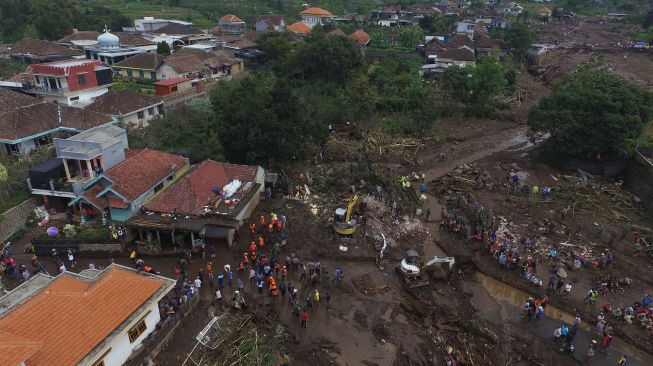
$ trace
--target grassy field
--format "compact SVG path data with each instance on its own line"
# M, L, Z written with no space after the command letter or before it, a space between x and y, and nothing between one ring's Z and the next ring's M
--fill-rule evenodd
M98 0L94 2L109 8L117 10L134 20L148 16L165 19L178 19L193 22L196 27L203 29L211 29L217 25L217 18L213 19L193 9L176 7L171 7L167 5L167 1L163 1L163 4L155 4L155 1L143 0L139 1L129 0Z
M379 0L324 0L316 2L310 2L303 0L181 0L180 7L170 7L168 0L95 0L94 2L110 8L118 10L132 19L137 19L147 15L165 19L177 19L191 21L199 28L214 28L217 24L217 20L226 14L233 14L242 18L270 13L285 15L287 23L298 20L300 12L304 9L303 4L307 3L324 8L337 15L345 13L353 13L366 14L371 10L391 1Z

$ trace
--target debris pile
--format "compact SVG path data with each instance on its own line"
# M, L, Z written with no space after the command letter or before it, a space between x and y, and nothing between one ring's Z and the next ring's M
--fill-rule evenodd
M366 232L368 236L373 238L382 244L382 239L380 233L385 233L389 248L397 248L397 242L403 242L402 238L413 235L427 235L428 231L420 219L410 217L403 215L398 217L392 213L392 208L386 205L382 202L371 196L364 196L363 199L367 206L366 211Z

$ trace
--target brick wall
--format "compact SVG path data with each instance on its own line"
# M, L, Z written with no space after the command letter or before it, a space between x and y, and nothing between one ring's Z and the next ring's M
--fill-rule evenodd
M29 216L37 206L39 202L38 198L34 197L1 214L5 218L0 224L0 242L3 242L15 232L24 226L25 222Z

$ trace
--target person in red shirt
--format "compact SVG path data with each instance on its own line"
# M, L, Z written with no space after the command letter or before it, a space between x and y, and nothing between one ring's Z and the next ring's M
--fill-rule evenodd
M261 236L260 235L258 240L259 242L259 247L262 249L264 247L265 241L263 237Z
M301 313L300 312L301 327L306 328L307 326L307 322L309 318L309 315L306 309L303 309Z
M254 237L256 233L256 224L253 223L249 225L250 233L251 237Z
M250 244L250 248L249 246L250 252L256 252L257 247L255 242L253 240Z

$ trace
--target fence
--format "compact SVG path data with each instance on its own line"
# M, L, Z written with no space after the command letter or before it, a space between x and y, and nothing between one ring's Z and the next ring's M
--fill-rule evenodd
M200 294L196 293L186 304L182 305L178 312L172 317L168 317L160 322L157 327L142 343L140 348L134 352L126 364L134 366L141 365L143 358L149 355L154 358L168 345L175 331L180 324L182 319L190 314L197 306L200 300ZM148 351L143 353L144 349Z
M52 249L56 249L58 253L63 253L70 248L80 252L122 252L123 248L121 244L110 239L95 239L91 240L77 239L32 239L31 241L35 255L46 255L51 253Z

